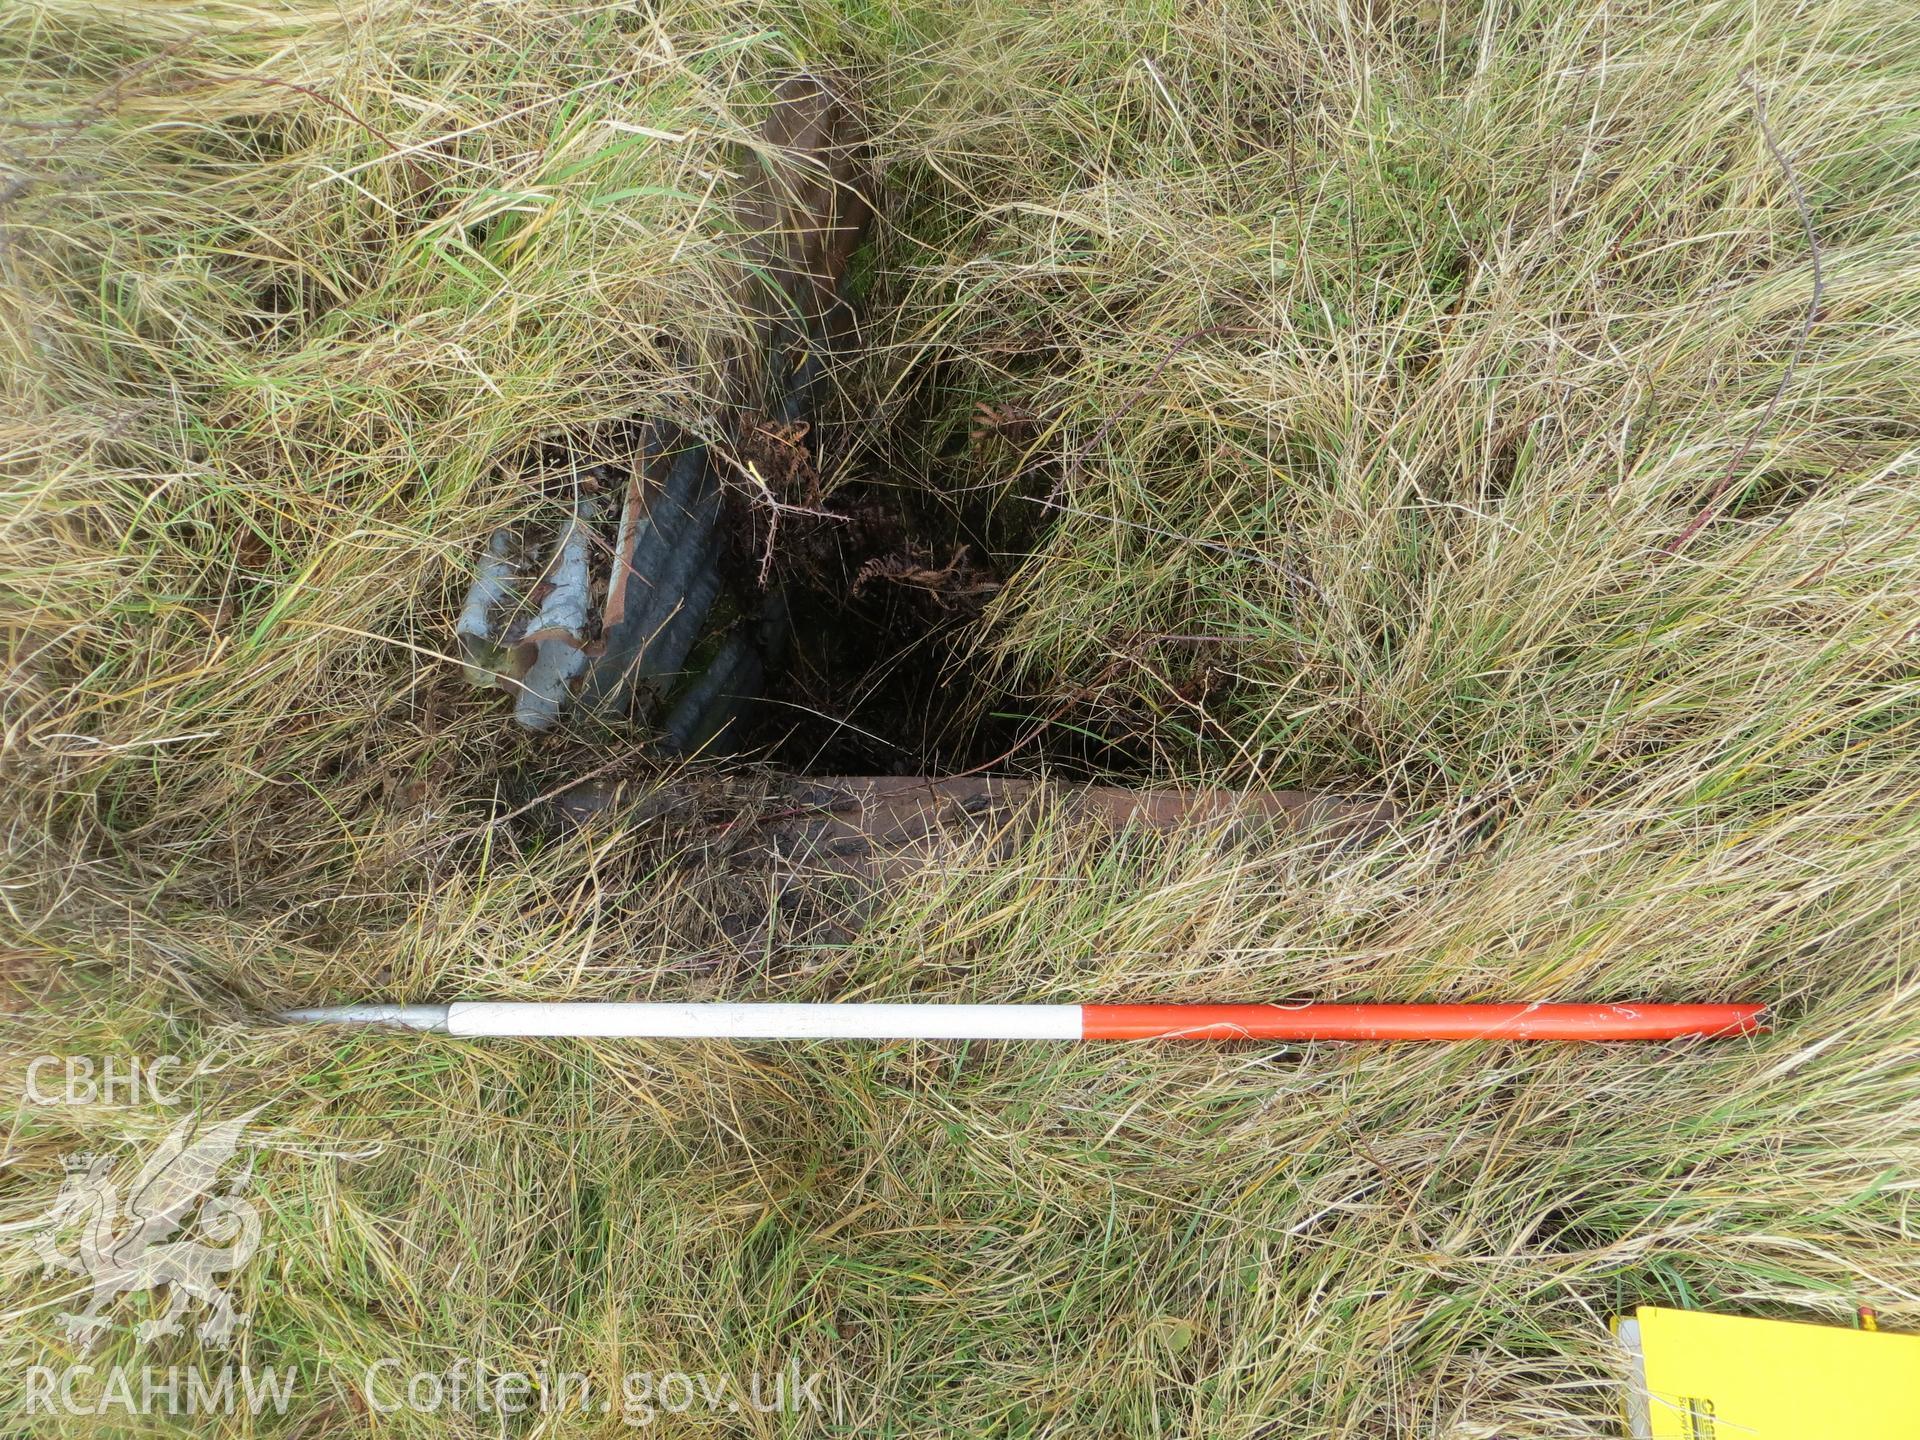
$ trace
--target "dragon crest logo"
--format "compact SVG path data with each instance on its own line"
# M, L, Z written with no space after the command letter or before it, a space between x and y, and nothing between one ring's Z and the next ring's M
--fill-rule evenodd
M251 1178L252 1161L217 1194L221 1169L231 1161L256 1110L198 1131L196 1117L184 1119L162 1141L122 1191L111 1156L68 1156L67 1175L54 1206L40 1221L49 1231L37 1237L33 1248L48 1273L67 1270L87 1278L85 1308L59 1317L69 1338L89 1349L108 1320L107 1312L120 1296L167 1290L165 1314L136 1326L140 1341L179 1334L188 1302L198 1300L208 1312L195 1331L203 1342L225 1346L250 1317L236 1309L214 1277L239 1271L259 1248L261 1225L255 1205L241 1194ZM57 1242L61 1233L75 1233L70 1253Z

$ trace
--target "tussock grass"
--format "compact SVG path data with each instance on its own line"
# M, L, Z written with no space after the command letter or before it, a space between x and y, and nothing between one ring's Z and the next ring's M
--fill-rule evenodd
M205 1065L184 1099L223 1116L265 1101L255 1186L271 1251L238 1277L248 1363L300 1366L301 1400L262 1432L502 1433L498 1416L367 1415L363 1367L661 1371L826 1370L826 1415L661 1417L666 1433L1608 1435L1619 1385L1605 1319L1642 1301L1920 1324L1912 1201L1920 1142L1920 974L1902 878L1914 845L1920 349L1915 16L1901 4L1109 5L179 6L37 0L0 15L6 510L1 518L9 1098L34 1054L178 1054ZM489 527L529 504L523 469L540 444L591 457L621 419L661 412L712 432L741 325L727 190L773 75L829 63L859 81L885 168L889 221L868 266L871 356L840 380L870 427L844 472L1058 521L982 623L978 645L1025 709L1144 745L1162 775L1391 792L1414 818L1371 853L1041 835L1011 860L965 859L903 886L853 942L783 931L728 944L728 892L691 835L635 812L568 843L500 814L608 757L581 737L529 742L447 660L453 600ZM1780 1018L1764 1040L1678 1050L1237 1051L502 1045L288 1033L247 1019L295 997L999 998L1764 998ZM152 1143L177 1112L12 1105L5 1221L48 1207L67 1153ZM25 1365L73 1358L50 1320L69 1292L7 1234L6 1404ZM135 1344L127 1301L95 1362L192 1363L192 1339ZM1815 256L1747 81L1808 200L1826 288L1803 338ZM1032 416L1031 430L960 444L980 402ZM524 1421L514 1433L620 1432L614 1415ZM719 814L752 782L712 779Z

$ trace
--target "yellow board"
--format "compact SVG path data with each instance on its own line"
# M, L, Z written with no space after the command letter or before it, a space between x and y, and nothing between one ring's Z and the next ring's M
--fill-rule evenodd
M1635 1311L1634 1322L1621 1322L1622 1338L1638 1353L1644 1376L1645 1410L1629 1406L1633 1432L1660 1440L1920 1440L1920 1336L1642 1306Z

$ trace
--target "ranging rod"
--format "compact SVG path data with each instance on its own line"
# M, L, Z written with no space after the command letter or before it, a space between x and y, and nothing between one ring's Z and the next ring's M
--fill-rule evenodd
M814 1039L1317 1041L1658 1041L1687 1038L1719 1038L1763 1032L1763 1006L1746 1004L1085 1004L534 1002L461 1001L440 1005L343 1005L284 1011L286 1021L395 1026L468 1037L564 1037Z

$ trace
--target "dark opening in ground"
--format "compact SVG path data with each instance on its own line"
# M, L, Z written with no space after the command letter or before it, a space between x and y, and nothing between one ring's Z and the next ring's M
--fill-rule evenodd
M950 774L979 767L1022 774L1042 767L1087 776L1141 771L1145 757L1052 701L1021 695L978 650L979 622L987 606L1016 569L1044 540L1053 516L1041 505L993 503L985 493L961 497L921 479L925 449L867 437L824 499L817 455L841 449L833 436L808 435L806 427L748 420L741 425L740 452L771 493L731 485L723 518L730 583L739 588L780 587L787 597L789 645L769 671L760 703L746 715L736 748L797 774ZM1051 471L1015 483L1040 495L1051 484Z
M1056 513L1041 502L1060 488L1059 467L1032 455L1041 428L1033 415L971 400L947 360L920 355L908 374L878 374L873 321L890 303L873 219L883 205L859 118L827 81L801 75L776 86L763 133L769 145L735 203L747 259L739 300L753 340L727 371L732 408L715 433L644 415L591 436L569 435L534 461L541 513L492 535L456 627L472 680L511 692L520 725L546 731L568 714L655 736L663 755L760 760L792 773L884 776L1048 769L1084 776L1147 770L1152 727L1100 715L1068 687L1028 696L983 653L983 617L1015 571L1043 548Z

